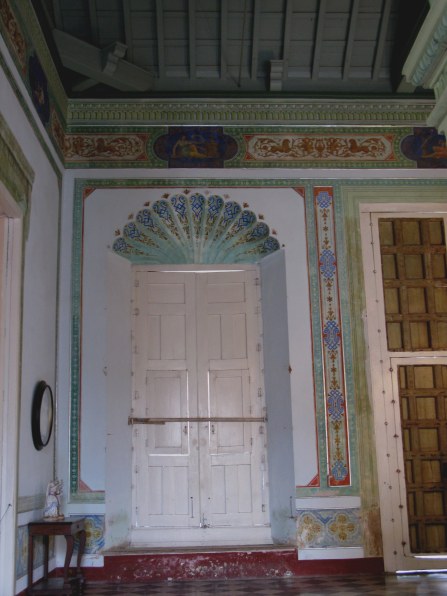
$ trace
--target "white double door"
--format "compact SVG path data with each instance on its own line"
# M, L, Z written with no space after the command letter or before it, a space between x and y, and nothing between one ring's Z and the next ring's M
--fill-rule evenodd
M169 545L246 544L271 542L268 514L268 497L265 410L261 372L260 313L258 272L255 268L230 271L152 271L144 267L134 267L133 377L134 381L133 410L133 519L132 542L136 544Z

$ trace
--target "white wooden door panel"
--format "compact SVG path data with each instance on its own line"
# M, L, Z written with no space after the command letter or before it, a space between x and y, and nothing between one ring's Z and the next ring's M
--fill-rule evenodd
M153 529L147 536L158 536L156 528L187 528L205 531L201 539L219 543L219 528L235 529L235 541L242 539L238 528L246 527L245 542L256 539L249 532L258 526L268 527L265 460L265 446L260 425L243 419L264 415L259 356L258 303L254 271L182 273L159 273L137 268L135 274L134 376L135 380L133 417L166 419L165 424L144 424L134 429L135 471L135 527ZM198 542L183 530L178 539L194 543ZM232 534L225 534L227 542ZM169 418L182 418L174 422Z

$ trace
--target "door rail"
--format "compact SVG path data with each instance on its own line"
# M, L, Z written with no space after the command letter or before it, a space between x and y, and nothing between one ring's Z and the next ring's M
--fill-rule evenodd
M180 417L158 418L150 418L128 417L128 425L152 424L159 425L163 425L169 422L263 422L263 423L267 422L267 417L262 417Z

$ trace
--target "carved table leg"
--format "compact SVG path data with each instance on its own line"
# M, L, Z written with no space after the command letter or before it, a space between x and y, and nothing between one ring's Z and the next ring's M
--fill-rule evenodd
M84 552L86 541L86 532L85 530L81 530L78 534L79 538L78 552L77 559L77 574L80 575L81 573L81 560Z
M74 537L71 535L66 535L66 553L64 567L64 584L68 583L69 577L69 570L70 562L72 557L74 546Z

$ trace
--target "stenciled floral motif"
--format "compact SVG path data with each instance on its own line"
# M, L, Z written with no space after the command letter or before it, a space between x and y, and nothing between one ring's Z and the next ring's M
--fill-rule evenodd
M345 391L343 346L342 335L335 235L335 226L333 196L333 189L329 187L324 188L316 187L314 197L315 204L320 296L322 323L322 340L325 383L324 381L327 419L327 432L329 467L330 472L328 480L330 486L349 485L350 481L349 445Z
M315 160L336 161L391 161L396 159L393 148L394 136L387 134L374 135L350 134L309 134L268 134L244 135L247 146L246 159L251 159L265 161L311 161Z
M362 533L361 514L359 509L317 509L297 511L297 536L299 548L355 547L363 545Z
M356 531L356 527L354 523L350 520L346 514L342 513L336 515L334 521L328 525L328 529L330 533L336 536L340 542L346 542L352 534Z
M324 531L324 525L319 521L311 514L307 513L300 517L298 525L298 530L297 532L299 545L302 547L307 546L316 542L317 542L318 538L322 536Z
M146 148L149 136L148 134L85 134L80 135L72 134L65 134L63 145L63 152L67 162L98 161L142 161L148 158Z
M7 35L16 54L23 71L26 69L26 45L25 38L20 28L7 0L0 0L0 17L6 30Z
M252 211L243 208L235 201L225 201L222 197L214 196L207 197L199 192L188 195L184 193L161 199L137 213L135 219L125 224L122 232L113 244L113 251L132 261L157 264L164 263L180 264L185 263L207 264L216 263L252 263L280 248L279 241L271 236L269 226L264 222L260 222Z
M95 554L101 551L105 544L104 533L104 516L100 515L87 515L85 518L85 527L86 533L85 554ZM78 543L77 537L75 541L76 547Z

